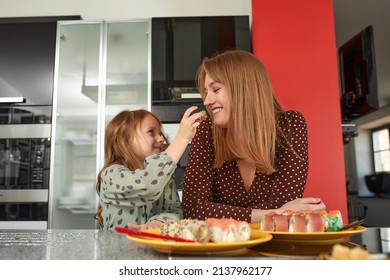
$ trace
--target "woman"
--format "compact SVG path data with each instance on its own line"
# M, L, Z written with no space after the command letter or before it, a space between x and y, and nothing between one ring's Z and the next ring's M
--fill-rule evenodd
M263 215L272 212L280 213L285 210L324 210L325 206L319 198L302 198L305 188L308 170L308 151L307 128L303 115L296 111L284 111L275 95L269 78L263 65L253 54L237 49L219 54L214 57L204 59L198 71L198 85L204 103L211 117L200 125L192 143L184 179L183 194L183 209L185 218L205 219L209 217L221 218L228 217L253 223L259 223Z

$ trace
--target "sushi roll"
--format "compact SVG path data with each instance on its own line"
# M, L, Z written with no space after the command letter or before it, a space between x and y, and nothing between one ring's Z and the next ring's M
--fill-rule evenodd
M236 237L236 241L246 241L250 239L251 230L250 229L250 225L246 222L244 221L232 220L236 227L236 233L237 233Z
M162 225L160 229L162 235L164 235L174 237L181 237L179 236L180 228L180 222L177 220L166 220Z
M295 212L295 215L298 215L305 216L314 212L310 210L301 210L303 211L299 211Z
M244 221L240 221L232 219L225 218L221 219L214 218L210 218L205 221L210 231L210 240L214 242L227 242L242 241L246 241L250 239L250 227L248 223Z
M307 224L306 217L301 215L293 215L292 217L291 215L289 226L289 232L307 232Z
M305 216L307 223L307 232L324 232L325 230L325 223L323 218L322 215L321 215L317 213L310 213Z
M261 220L260 225L260 230L263 231L272 231L272 233L275 229L274 225L274 221L273 216L275 215L264 215Z
M225 219L209 218L205 220L205 221L210 231L210 240L214 242L231 242L236 241L236 228L234 224L230 222Z
M247 222L226 218L221 219L213 218L209 218L205 220L205 221L210 231L210 237L211 241L216 242L227 242L242 241L246 241L250 239L250 227Z
M295 214L297 213L292 210L284 210L282 213L282 215L297 215Z
M161 227L161 234L170 236L182 238L195 241L204 242L208 242L210 238L210 232L207 224L203 221L192 219L184 219L182 220L168 220L163 223Z
M274 223L274 227L275 231L280 232L288 232L289 230L289 221L291 216L289 215L276 215L273 217Z
M341 213L339 210L332 210L327 213L327 215L323 215L324 220L325 224L325 231L330 232L339 231L343 227L343 223Z
M196 220L187 220L187 223L183 223L182 228L182 232L183 238L196 241L204 242L208 242L210 237L210 233L209 229L204 221Z
M324 210L320 211L315 211L307 210L299 211L285 210L281 214L271 213L267 215L263 216L260 225L260 230L265 231L292 232L324 232L339 231L343 227L343 223L341 213L339 210L333 210L328 212Z

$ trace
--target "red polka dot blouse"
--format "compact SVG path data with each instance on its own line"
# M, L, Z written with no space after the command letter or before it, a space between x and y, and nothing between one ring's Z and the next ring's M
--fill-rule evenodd
M183 205L184 217L203 220L209 217L221 218L226 217L250 222L252 209L274 209L279 208L287 202L303 196L308 172L308 133L305 119L302 114L296 111L287 111L281 115L279 121L284 133L287 137L295 151L285 145L277 147L276 162L277 171L271 174L263 174L257 171L248 192L245 187L238 168L236 161L225 162L221 168L213 169L214 157L214 152L210 118L201 124L192 142L184 178L183 191Z

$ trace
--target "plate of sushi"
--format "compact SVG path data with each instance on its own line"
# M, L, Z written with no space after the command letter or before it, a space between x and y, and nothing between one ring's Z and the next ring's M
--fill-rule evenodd
M252 247L272 240L272 234L263 232L258 229L254 229L246 222L229 219L217 219L211 218L204 221L192 219L174 220L169 220L164 223L160 229L152 229L140 231L148 235L150 236L140 236L127 235L126 237L131 240L147 246L157 251L165 253L188 254L205 254L235 251ZM151 236L160 236L159 239ZM164 240L164 236L170 238ZM176 242L173 238L180 240Z
M263 217L260 224L252 224L250 225L252 229L257 229L264 233L269 233L273 235L273 241L287 241L297 243L309 243L313 242L330 243L338 242L346 237L362 233L367 229L360 225L345 229L340 210L324 211L304 211L296 212L287 210L281 214L271 213Z

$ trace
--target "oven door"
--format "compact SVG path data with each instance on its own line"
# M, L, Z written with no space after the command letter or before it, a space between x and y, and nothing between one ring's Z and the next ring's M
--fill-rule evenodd
M0 189L0 229L47 229L48 211L48 190L10 190Z
M50 142L51 124L5 124L0 126L0 229L47 229L48 216L50 152Z
M27 125L0 125L0 190L5 189L49 189L50 150L50 124L29 124Z

